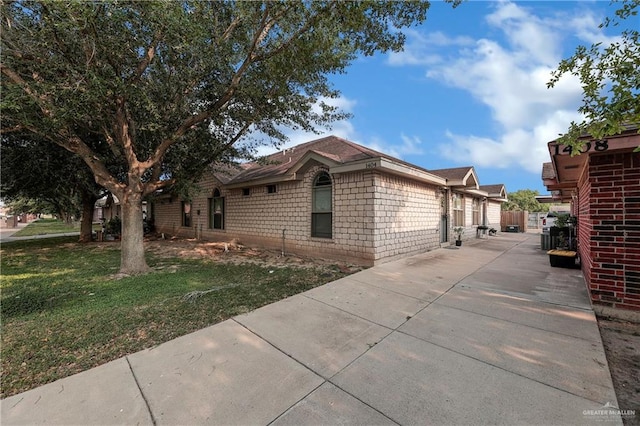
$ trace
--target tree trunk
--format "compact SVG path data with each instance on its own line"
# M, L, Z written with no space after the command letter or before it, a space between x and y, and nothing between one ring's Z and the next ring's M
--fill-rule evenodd
M124 196L121 199L122 216L121 263L120 273L129 275L145 273L150 270L145 259L143 226L142 213L142 193L129 190L125 190Z
M92 225L93 221L94 206L97 198L95 195L87 191L82 193L82 214L81 221L79 242L85 243L88 242L92 242L92 237L93 229Z

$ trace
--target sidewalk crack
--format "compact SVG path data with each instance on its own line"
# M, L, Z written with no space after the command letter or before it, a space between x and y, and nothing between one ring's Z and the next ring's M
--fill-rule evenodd
M125 359L138 389L144 401L149 415L151 419L153 425L156 426L157 422L154 416L149 403L141 387L137 377L132 367L128 356L124 356Z

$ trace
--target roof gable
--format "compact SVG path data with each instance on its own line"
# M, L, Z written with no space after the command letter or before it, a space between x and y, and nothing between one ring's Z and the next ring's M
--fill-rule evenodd
M364 162L368 160L381 159L413 169L419 172L429 174L427 170L374 150L335 136L330 136L295 146L270 155L257 162L249 163L244 170L231 179L228 183L234 186L244 183L262 183L268 181L296 180L296 172L304 170L309 164L318 163L333 167Z
M474 168L470 165L465 167L451 168L445 169L431 170L431 173L446 179L448 186L457 187L461 187L471 189L479 189L479 181Z
M490 185L481 185L479 190L486 192L489 198L494 198L507 200L507 193L504 184L492 184Z
M300 169L303 162L312 159L323 163L327 161L336 164L342 164L363 159L377 157L382 155L376 152L334 136L330 136L289 148L267 156L257 162L249 163L246 170L234 177L230 183L234 184L238 183L271 178L284 177Z

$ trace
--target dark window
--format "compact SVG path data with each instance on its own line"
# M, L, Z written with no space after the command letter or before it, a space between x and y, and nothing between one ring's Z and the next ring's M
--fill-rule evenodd
M209 199L209 229L224 229L224 218L225 200L218 189L214 190L213 198Z
M330 176L325 172L321 172L314 180L312 191L312 226L311 237L332 238L332 184Z
M267 185L267 193L272 194L270 193L275 193L277 192L277 188L276 185Z
M191 227L192 220L191 205L189 202L184 202L183 200L182 205L182 226L187 227Z
M242 195L245 196L249 196L250 194L250 188L243 188L242 191Z

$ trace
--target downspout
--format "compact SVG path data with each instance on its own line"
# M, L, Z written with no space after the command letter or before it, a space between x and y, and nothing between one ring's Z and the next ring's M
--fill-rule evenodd
M487 226L488 225L487 223L488 205L488 199L489 198L485 197L483 199L483 226Z
M450 243L450 238L452 226L451 223L450 209L451 197L451 189L448 187L444 187L443 195L444 197L443 211L442 214L444 216L444 220L445 228L444 226L445 237L444 239L446 243Z

